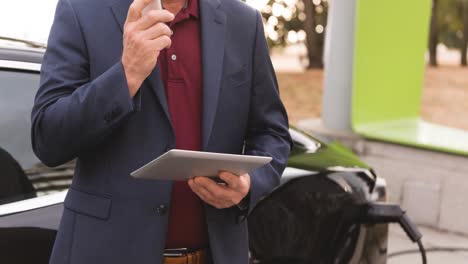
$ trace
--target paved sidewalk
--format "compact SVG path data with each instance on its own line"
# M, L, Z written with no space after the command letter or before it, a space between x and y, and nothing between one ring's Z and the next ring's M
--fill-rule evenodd
M433 247L458 247L468 248L468 236L464 236L443 232L433 229L420 227L420 230L423 234L423 242L426 249ZM468 252L428 252L427 254L428 264L468 264ZM417 245L412 243L398 225L393 225L390 227L389 246L389 254L402 250L417 249ZM421 257L419 253L413 254L398 256L388 259L387 264L417 264L422 263Z

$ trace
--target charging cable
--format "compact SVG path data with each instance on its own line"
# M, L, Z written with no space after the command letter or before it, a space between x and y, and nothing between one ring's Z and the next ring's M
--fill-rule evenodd
M374 224L395 223L399 223L399 224L411 240L418 245L421 255L423 264L427 264L427 260L426 253L424 246L421 240L422 239L422 235L415 224L412 222L404 210L400 206L395 204L377 203L368 203L362 206L359 221L364 224Z

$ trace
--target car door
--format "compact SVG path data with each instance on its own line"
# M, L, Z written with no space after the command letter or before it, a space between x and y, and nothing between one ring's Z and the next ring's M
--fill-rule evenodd
M11 60L16 55L21 54L21 51L12 50L8 60L0 58L0 263L48 263L49 258L55 238L63 208L63 201L71 181L74 169L73 162L54 168L48 168L39 161L32 150L30 135L31 125L30 116L35 94L39 85L39 63ZM2 50L2 54L8 53L8 50Z

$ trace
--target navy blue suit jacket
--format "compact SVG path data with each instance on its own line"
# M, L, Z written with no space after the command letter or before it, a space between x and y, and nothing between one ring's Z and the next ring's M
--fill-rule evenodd
M131 0L59 0L42 68L40 86L32 113L32 142L35 153L46 165L56 166L77 158L77 165L72 185L64 203L65 208L50 263L74 263L85 264L122 263L161 264L167 226L172 182L140 180L132 178L129 173L174 147L175 141L163 85L158 66L145 81L135 97L130 97L121 60L122 50L122 29ZM278 184L290 151L287 115L279 97L277 84L264 35L261 14L238 0L200 0L203 76L203 101L202 142L204 151L272 156L273 162L251 173L250 209ZM219 210L207 205L205 209L212 257L215 264L239 264L248 262L248 238L246 221L237 222L234 208Z

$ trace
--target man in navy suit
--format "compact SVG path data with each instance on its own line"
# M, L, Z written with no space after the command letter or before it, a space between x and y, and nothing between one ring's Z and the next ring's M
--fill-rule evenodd
M46 165L56 166L76 158L77 164L74 178L64 203L64 211L50 263L137 263L141 264L180 263L200 263L233 264L248 263L248 238L245 218L259 200L278 184L290 151L291 140L288 131L287 115L279 97L277 84L264 35L260 13L237 0L163 0L164 10L142 12L151 0L59 0L42 67L40 86L32 113L32 142L35 153ZM131 172L172 148L274 157L271 163L245 175L235 175L229 172L220 172L219 177L228 184L222 185L202 176L183 182L138 180L129 176Z

